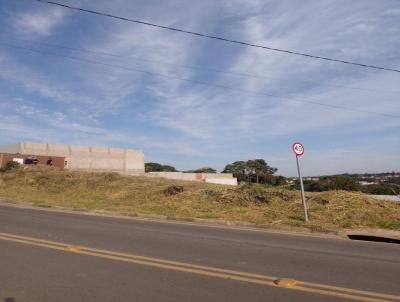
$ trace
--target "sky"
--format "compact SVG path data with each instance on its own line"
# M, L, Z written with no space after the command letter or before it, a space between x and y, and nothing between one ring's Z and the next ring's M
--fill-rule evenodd
M14 143L20 140L143 149L146 161L172 165L181 170L210 166L220 170L233 161L263 158L270 165L277 168L280 175L293 176L297 174L295 158L290 146L295 141L301 141L306 149L301 161L304 175L400 171L400 73L384 71L313 59L218 41L70 10L30 0L1 0L0 8L0 144ZM396 0L307 0L301 1L287 0L171 0L167 1L155 0L58 0L62 3L121 16L267 46L374 65L400 69L400 2Z

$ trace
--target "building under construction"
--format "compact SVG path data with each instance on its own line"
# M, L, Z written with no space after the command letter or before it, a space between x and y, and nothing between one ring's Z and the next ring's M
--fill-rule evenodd
M5 145L0 145L0 166L3 166L7 161L14 160L28 164L51 165L63 169L94 171L112 171L131 175L144 174L144 155L143 151L139 150L104 147L83 146L58 144L40 143L23 141L15 144Z

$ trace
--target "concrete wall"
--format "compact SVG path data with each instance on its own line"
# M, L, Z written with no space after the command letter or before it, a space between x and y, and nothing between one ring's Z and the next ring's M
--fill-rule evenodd
M168 179L187 180L195 181L195 180L199 181L204 180L208 178L219 179L229 179L233 178L233 175L229 173L195 173L173 172L150 172L145 174L147 175L145 176L156 177L160 177Z
M237 185L237 179L232 177L234 176L229 173L194 173L172 172L150 172L145 174L146 176L151 177L159 177L169 179L179 180L196 181L203 181L213 183L232 185Z
M225 179L227 178L207 178L206 177L205 182L209 183L220 184L227 185L231 185L236 186L238 184L237 179L238 178Z
M132 175L144 173L144 154L142 150L123 149L104 147L81 146L73 145L38 143L24 141L20 143L12 145L13 147L4 146L5 149L18 148L18 151L13 153L19 153L29 155L58 156L65 157L66 163L65 169L100 171L113 171ZM3 146L0 146L0 152L7 152L2 149Z
M202 173L204 177L204 179L209 179L207 178L214 179L229 179L233 178L233 174L229 173Z
M14 154L21 153L20 143L15 143L17 144L0 145L0 151L1 153L5 153Z
M168 179L181 180L196 180L196 178L192 175L193 173L174 172L173 172L150 172L145 174L147 175L145 176L154 177L159 177Z

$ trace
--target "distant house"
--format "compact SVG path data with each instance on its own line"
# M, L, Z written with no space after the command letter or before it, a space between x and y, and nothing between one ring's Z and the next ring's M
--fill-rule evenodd
M317 181L319 180L319 177L304 177L304 180Z
M377 184L376 182L361 181L359 181L359 184L363 186Z

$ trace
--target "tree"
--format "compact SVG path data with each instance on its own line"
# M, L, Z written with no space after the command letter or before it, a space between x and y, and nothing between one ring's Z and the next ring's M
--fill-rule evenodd
M216 173L217 171L217 170L210 167L204 167L194 170L190 170L184 172L186 173Z
M260 178L264 180L264 184L267 180L268 176L272 176L277 170L276 168L271 168L273 167L268 166L264 159L256 159L252 160L248 160L246 163L249 170L249 174L253 182L259 183L260 182Z
M164 165L162 166L163 172L178 172L178 171L175 167L168 165Z
M273 175L277 170L277 169L269 166L264 159L252 159L254 160L242 161L237 161L231 164L226 165L222 173L231 173L238 178L238 181L243 181L261 183L266 183L275 184L275 176ZM283 179L279 179L279 183L281 183Z
M148 162L150 163L145 163L145 172L177 172L176 168L172 166L167 165L163 165L158 163Z
M234 177L237 177L238 181L249 181L246 166L246 162L242 161L237 161L233 163L226 165L223 171L221 172L226 173L232 173Z

